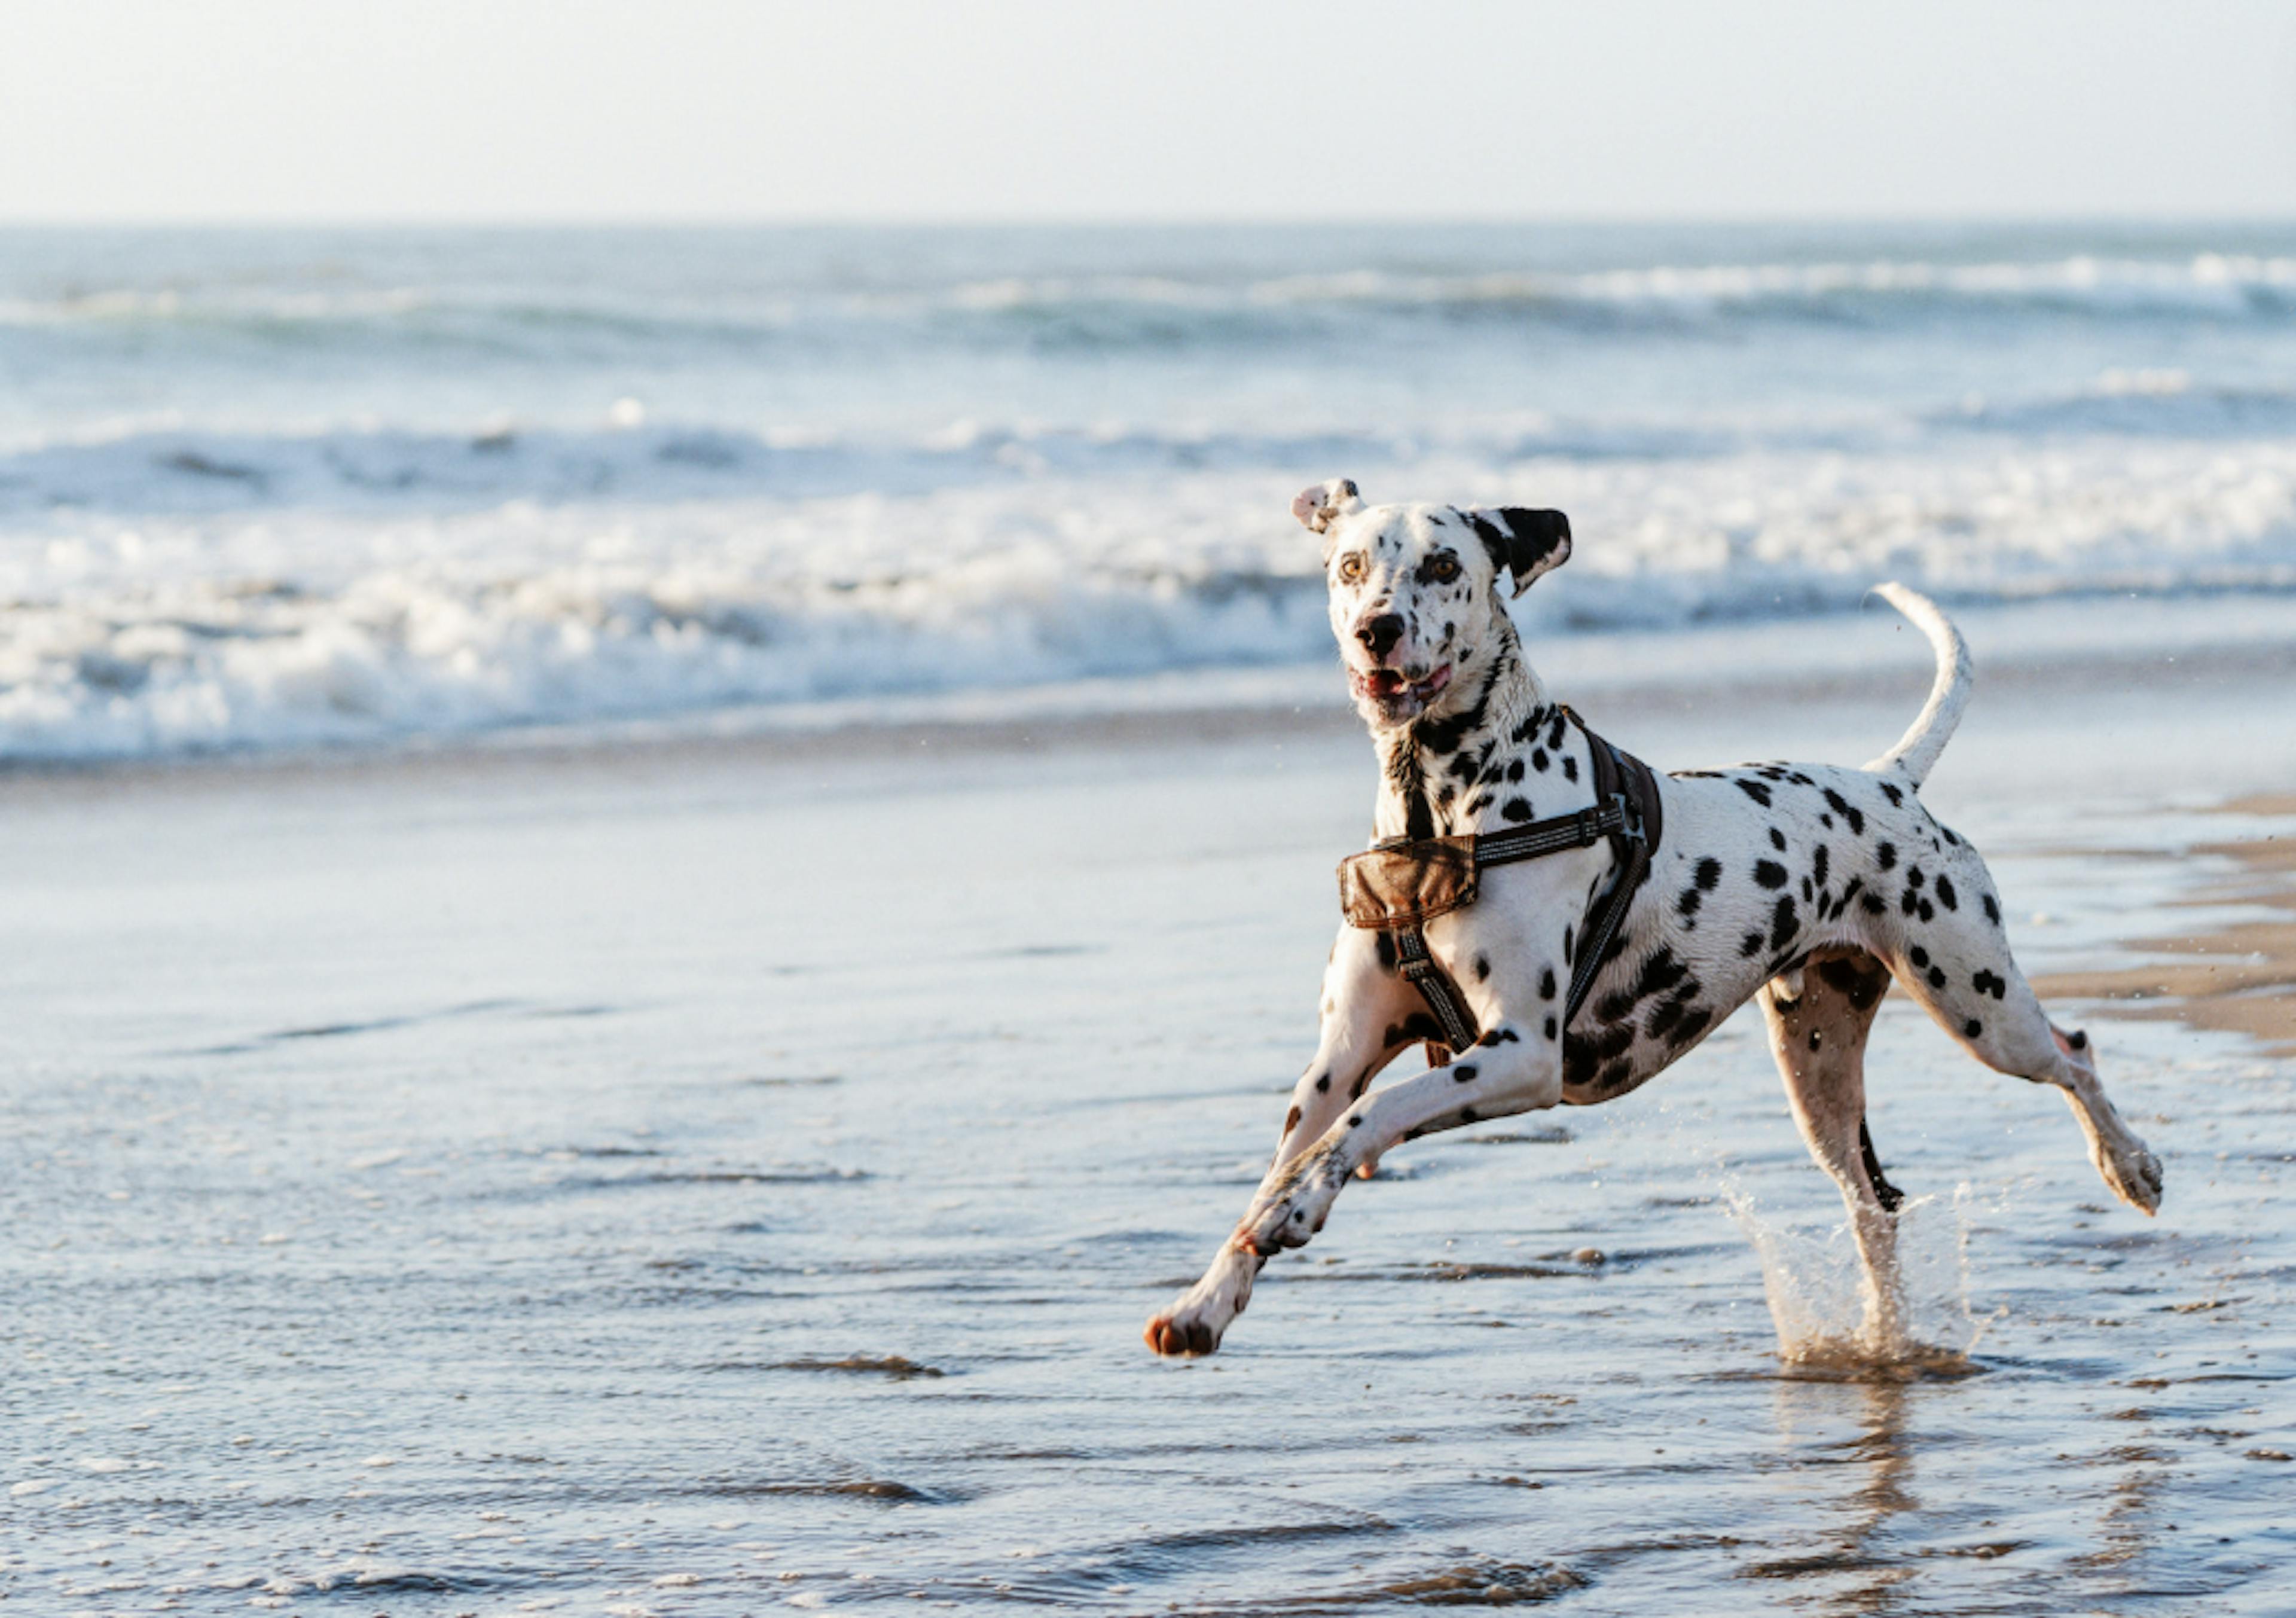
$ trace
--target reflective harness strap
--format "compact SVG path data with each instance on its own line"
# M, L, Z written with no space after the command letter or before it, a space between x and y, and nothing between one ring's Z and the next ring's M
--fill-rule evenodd
M1609 837L1620 861L1617 875L1583 919L1563 1019L1564 1034L1588 996L1636 891L1646 876L1660 837L1661 817L1655 778L1642 761L1620 752L1566 707L1562 711L1590 742L1596 806L1475 839L1473 860L1478 869L1591 846ZM1428 949L1423 927L1391 928L1400 972L1420 992L1442 1032L1444 1047L1427 1041L1432 1066L1472 1047L1479 1034L1457 987Z
M1411 925L1393 931L1400 973L1419 990L1442 1031L1444 1041L1452 1053L1464 1052L1473 1044L1478 1032L1460 998L1456 986L1429 952L1423 929Z

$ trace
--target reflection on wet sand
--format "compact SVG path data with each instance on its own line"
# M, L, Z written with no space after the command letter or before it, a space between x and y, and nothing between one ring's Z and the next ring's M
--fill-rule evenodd
M1743 1577L1812 1582L1821 1589L1818 1605L1825 1612L1849 1614L1878 1614L1917 1570L1890 1540L1890 1522L1920 1506L1911 1490L1915 1445L1906 1425L1914 1389L1892 1376L1862 1382L1779 1378L1775 1384L1774 1406L1780 1441L1796 1455L1789 1464L1800 1491L1809 1498L1818 1545L1801 1554L1757 1562L1741 1570ZM1838 1436L1845 1420L1856 1429L1848 1439Z

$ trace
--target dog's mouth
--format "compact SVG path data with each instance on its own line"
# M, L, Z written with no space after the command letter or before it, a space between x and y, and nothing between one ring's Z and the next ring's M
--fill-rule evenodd
M1350 684L1357 697L1378 708L1384 718L1407 717L1422 710L1450 683L1451 666L1446 662L1415 682L1408 679L1401 670L1385 668L1350 671Z

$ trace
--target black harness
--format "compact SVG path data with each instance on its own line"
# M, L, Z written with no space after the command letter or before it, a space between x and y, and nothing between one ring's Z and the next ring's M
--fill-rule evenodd
M1456 983L1430 953L1423 931L1425 921L1475 902L1481 869L1611 842L1620 863L1616 876L1581 921L1563 1018L1566 1031L1591 990L1636 892L1647 876L1662 832L1662 811L1655 777L1645 764L1593 733L1573 710L1562 710L1589 741L1595 804L1587 809L1489 834L1388 839L1340 863L1342 914L1354 926L1386 932L1392 941L1399 969L1420 992L1442 1032L1442 1047L1430 1040L1430 1058L1438 1064L1472 1047L1479 1033Z

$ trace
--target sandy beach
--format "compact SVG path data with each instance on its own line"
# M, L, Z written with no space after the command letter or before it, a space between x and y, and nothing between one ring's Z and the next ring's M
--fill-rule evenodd
M1918 1326L1956 1373L1909 1381L1781 1359L1854 1317L1838 1202L1794 1137L1751 1012L1652 1088L1611 1106L1502 1121L1400 1150L1306 1254L1277 1263L1217 1359L1166 1365L1140 1348L1139 1323L1218 1243L1255 1181L1311 1032L1336 859L1364 835L1371 754L1312 669L1267 678L1283 702L1026 712L973 721L527 741L488 748L13 775L2 782L12 1064L0 1099L0 1195L14 1239L0 1368L0 1592L30 1611L744 1612L1049 1604L1108 1613L1380 1611L1555 1598L1568 1611L2284 1612L2296 1241L2280 1228L2296 1093L2287 1058L2287 653L2272 643L2062 659L2036 616L1977 614L1978 701L1924 795L1992 861L2020 956L2063 1020L2091 1027L2110 1091L2168 1164L2157 1222L2111 1203L2055 1096L1978 1069L1895 998L1874 1035L1873 1134L1905 1188ZM1702 643L1700 679L1595 638L1555 649L1557 693L1662 768L1753 757L1866 758L1897 735L1925 680L1876 618L1842 630L1872 657L1782 672L1762 631Z

